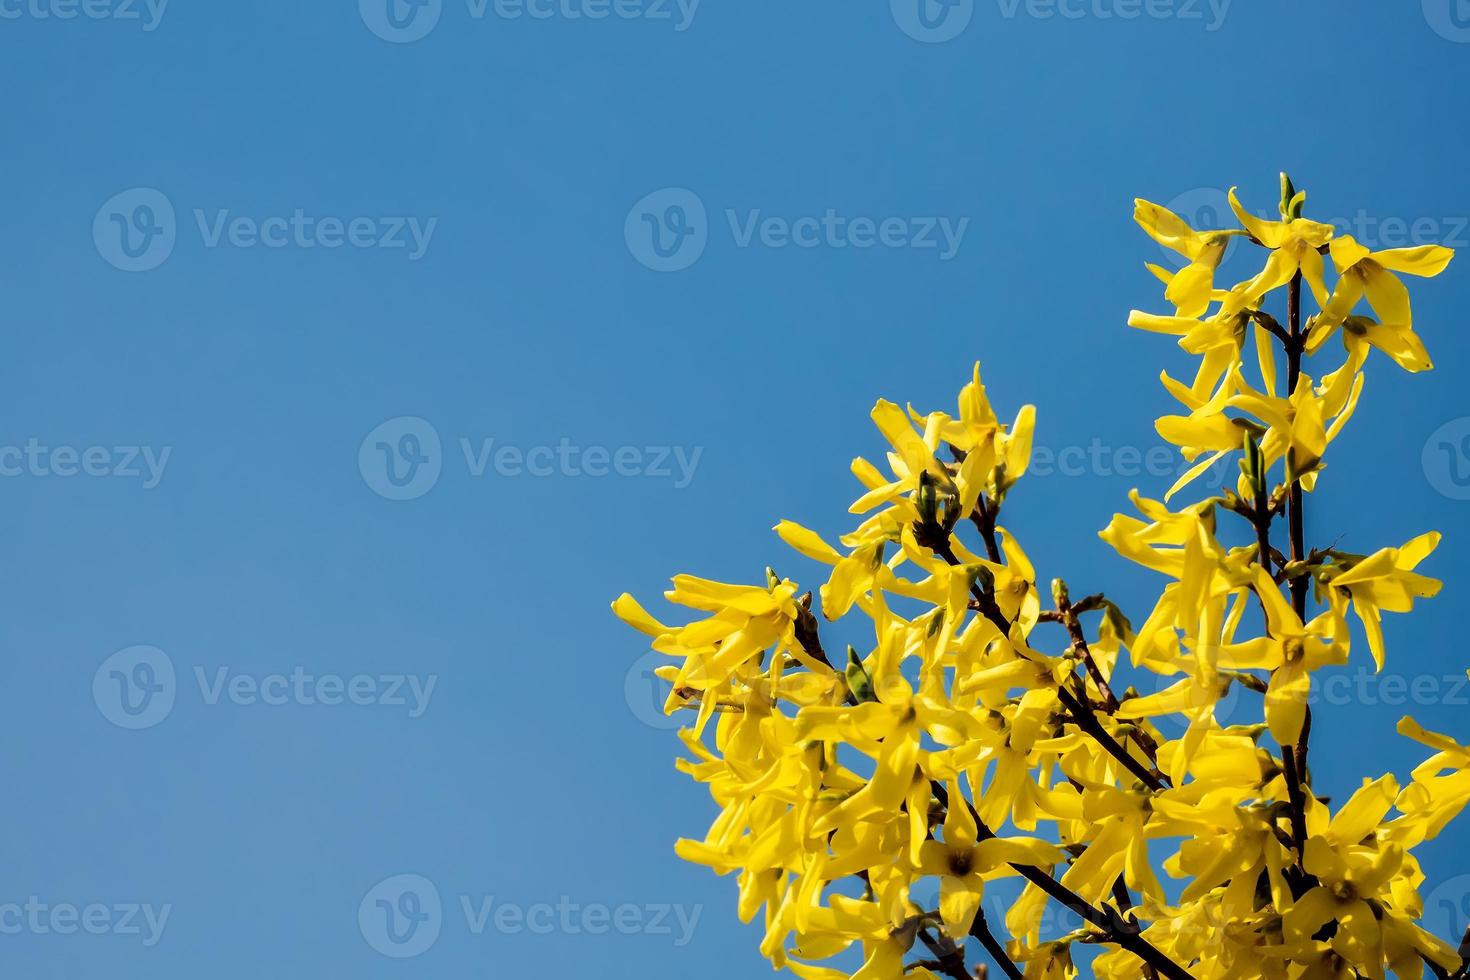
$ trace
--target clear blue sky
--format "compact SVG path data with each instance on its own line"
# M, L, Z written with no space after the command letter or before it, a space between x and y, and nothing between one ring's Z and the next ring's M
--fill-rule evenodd
M1372 245L1416 235L1470 245L1463 95L1470 83L1470 13L1448 2L1165 3L977 1L970 6L747 2L398 3L145 3L0 0L4 332L0 408L4 684L0 684L0 908L0 971L16 976L459 978L487 974L742 978L763 973L754 933L733 922L734 885L674 859L673 839L703 833L712 809L702 790L673 772L674 735L650 723L640 640L611 618L606 603L624 588L652 599L674 571L751 581L768 562L795 578L816 574L767 530L785 516L833 534L847 528L851 456L880 451L865 414L876 396L947 408L976 358L1003 413L1034 401L1045 448L1102 448L1024 486L1009 518L1043 571L1140 607L1154 583L1094 537L1135 484L1157 495L1170 481L1120 451L1155 448L1150 421L1170 406L1156 373L1185 363L1167 340L1125 329L1127 310L1160 304L1143 262L1162 258L1129 218L1134 195L1206 213L1235 182L1253 209L1271 208L1283 167L1308 189L1313 216L1349 220ZM1417 291L1416 318L1438 370L1409 378L1379 359L1311 515L1314 540L1365 552L1437 527L1447 535L1429 570L1447 580L1443 598L1389 624L1390 666L1402 678L1463 676L1470 531L1466 472L1468 255ZM1360 769L1405 771L1420 751L1392 735L1394 691L1377 686L1318 716L1318 787L1342 795ZM381 881L422 875L440 896L439 933L420 952L373 933L384 909L434 918ZM1468 736L1470 692L1445 682L1414 711L1425 724ZM1438 882L1470 871L1464 826L1425 849Z

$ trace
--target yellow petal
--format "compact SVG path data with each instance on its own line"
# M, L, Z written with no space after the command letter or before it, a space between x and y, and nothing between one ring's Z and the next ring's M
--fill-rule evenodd
M1304 723L1307 698L1310 692L1310 674L1300 662L1284 665L1275 672L1270 680L1265 702L1265 710L1267 722L1273 736L1285 751L1290 751L1297 741Z
M816 533L791 521L783 520L774 529L784 542L800 553L814 560L834 566L844 557L828 544Z
M1374 260L1387 269L1401 273L1424 277L1437 276L1446 268L1454 256L1454 250L1438 245L1425 245L1409 248L1390 249L1373 254Z
M615 614L628 625L641 632L654 637L670 632L670 627L664 625L651 616L631 595L624 593L613 602L612 607Z

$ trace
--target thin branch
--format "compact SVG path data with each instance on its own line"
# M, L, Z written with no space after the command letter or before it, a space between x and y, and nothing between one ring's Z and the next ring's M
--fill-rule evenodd
M1048 872L1035 866L1011 863L1010 868L1100 931L1099 942L1116 944L1158 970L1161 975L1172 980L1195 980L1191 973L1174 962L1142 936L1136 918L1122 916L1112 907L1097 908L1063 885ZM993 839L996 835L979 815L970 801L964 800L976 823L979 840ZM950 804L947 790L941 783L931 782L931 791L947 808Z
M1125 876L1121 874L1114 880L1113 893L1116 904L1120 911L1127 913L1133 908L1133 900L1127 886ZM1143 970L1144 980L1159 980L1157 971L1151 964L1145 964Z
M1175 963L1143 937L1135 918L1122 918L1116 910L1096 908L1064 886L1049 873L1037 867L1012 863L1012 870L1100 930L1099 941L1114 943L1136 956L1168 980L1195 980L1189 972ZM1058 694L1065 705L1070 700L1075 707L1069 707L1076 718L1087 717L1101 729L1091 712L1079 705L1064 687L1059 687ZM971 801L963 800L976 823L979 839L990 839L996 836L981 817ZM946 787L941 782L931 781L931 793L945 808L951 804ZM931 947L938 963L952 970L953 954L945 956L942 949ZM814 651L823 649L814 631L808 638L807 652L814 657ZM947 533L942 544L952 564L960 564L948 544ZM1103 736L1136 767L1137 763L1103 731ZM1001 617L998 625L1008 636L1009 624L996 608L994 613ZM960 950L960 978L968 979L963 972L963 954ZM1145 770L1141 770L1146 783L1152 778ZM931 941L920 934L926 945ZM1004 970L1006 963L996 960Z
M1023 975L989 927L983 908L977 912L975 920L971 927L970 934L981 942L982 946L1005 975L1012 980L1023 980Z
M1059 613L1071 639L1073 648L1079 654L1090 677L1102 696L1105 709L1110 714L1115 714L1121 706L1107 679L1102 673L1093 656L1080 623L1066 591L1063 587L1057 592L1056 599Z
M1461 958L1462 965L1453 975L1451 980L1466 980L1470 975L1470 924L1466 929L1457 952Z
M1270 332L1280 340L1287 351L1291 350L1300 343L1288 333L1274 317L1260 310L1251 310L1248 315L1252 321Z
M831 663L820 641L818 622L811 611L812 594L809 590L797 601L797 612L793 629L795 637L807 655L813 659L830 667Z
M992 563L999 564L1002 560L997 537L996 524L998 510L982 493L970 518L979 532L986 549L987 557Z
M1295 834L1303 847L1305 843L1305 781L1307 777L1307 759L1311 726L1311 707L1307 704L1301 734L1295 747L1283 746L1283 762L1288 754L1294 752L1293 763L1285 767L1289 782ZM1299 269L1291 280L1288 290L1288 309L1289 333L1293 343L1287 346L1288 372L1288 397L1295 391L1301 375L1303 346L1303 336L1301 312L1302 273ZM1304 530L1305 522L1303 492L1295 465L1295 453L1292 449L1288 458L1290 484L1288 506L1288 518L1291 562L1299 562L1305 557ZM1293 608L1299 618L1305 623L1308 576L1298 576L1289 582ZM1298 865L1302 861L1304 850L1298 852Z
M935 958L932 962L937 969L954 980L971 980L966 969L963 949L951 942L947 947L926 930L920 930L917 936Z
M1058 698L1071 714L1076 724L1091 736L1111 755L1148 788L1156 792L1164 789L1165 785L1161 778L1144 766L1102 726L1091 707L1068 690L1065 684L1059 684L1056 691ZM951 566L962 565L949 542L949 533L941 528L916 525L916 538L922 546L930 548ZM980 610L1004 635L1008 636L1011 625L997 605L994 596L976 584L972 584L971 590Z

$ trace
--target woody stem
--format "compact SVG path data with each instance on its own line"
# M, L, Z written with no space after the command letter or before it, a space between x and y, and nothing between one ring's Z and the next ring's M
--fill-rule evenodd
M1023 975L990 928L982 908L977 914L971 928L970 934L981 942L982 946L1006 976L1012 980L1023 980Z
M1300 848L1305 845L1305 781L1307 777L1307 759L1311 726L1311 708L1306 705L1303 728L1295 747L1283 746L1283 760L1290 791L1295 835ZM1304 341L1301 312L1302 273L1299 269L1291 280L1288 290L1288 331L1292 342L1286 346L1288 368L1288 398L1294 392L1301 376ZM1292 450L1289 478L1288 524L1291 562L1300 562L1305 558L1303 493ZM1305 623L1308 577L1303 574L1290 579L1292 606L1298 617ZM1295 758L1286 758L1290 752Z
M1052 874L1035 866L1011 863L1010 867L1049 896L1101 931L1103 942L1116 943L1171 980L1194 980L1192 974L1174 962L1142 936L1134 919L1126 919L1115 909L1096 907L1059 882ZM991 839L996 836L969 801L964 800L976 823L979 840ZM931 785L934 796L947 807L951 804L947 791L942 784L934 781Z
M1058 699L1071 715L1076 724L1092 737L1142 783L1154 792L1164 790L1164 783L1136 759L1104 728L1085 699L1080 699L1063 683L1057 686ZM972 593L982 613L999 629L1003 636L1008 636L1011 624L999 608L993 595L981 588L978 584L972 585ZM917 535L922 542L952 566L962 565L950 543L947 532L931 537L925 528L925 533Z

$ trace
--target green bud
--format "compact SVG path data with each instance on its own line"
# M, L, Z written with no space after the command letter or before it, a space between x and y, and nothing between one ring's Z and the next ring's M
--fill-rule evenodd
M935 525L939 523L937 519L938 503L937 491L933 476L926 470L920 473L915 503L922 523L929 525Z
M871 678L855 648L849 645L848 650L848 663L845 674L848 685L855 699L859 702L871 702L877 700Z
M1110 600L1104 599L1102 605L1105 612L1105 621L1118 637L1130 637L1133 633L1131 623L1120 607Z
M1254 492L1254 496L1258 499L1264 494L1265 482L1265 467L1264 458L1255 435L1249 431L1244 431L1243 436L1241 468L1243 473Z
M1293 202L1297 195L1297 191L1289 175L1284 171L1280 173L1281 196L1279 206L1279 211L1283 220L1290 220L1293 216L1291 212Z
M1053 578L1051 585L1051 593L1055 604L1059 610L1070 604L1070 600L1068 588L1064 580L1060 578Z

